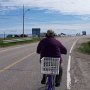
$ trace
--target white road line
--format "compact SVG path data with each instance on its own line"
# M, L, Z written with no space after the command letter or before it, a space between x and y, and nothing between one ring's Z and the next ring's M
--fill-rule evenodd
M69 54L68 62L67 71L67 89L71 89L71 78L70 69L71 57ZM71 53L76 43L79 39L79 37L73 44L70 50L70 53Z

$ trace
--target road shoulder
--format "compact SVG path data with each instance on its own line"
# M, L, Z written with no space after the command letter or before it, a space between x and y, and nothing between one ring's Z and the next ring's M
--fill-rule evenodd
M71 86L72 90L90 90L90 55L86 55L79 52L77 52L76 48L80 46L80 43L88 41L89 40L84 38L79 40L78 41L75 46L73 52L71 56L72 56L71 66L71 70L70 70L72 82L71 81L72 85Z

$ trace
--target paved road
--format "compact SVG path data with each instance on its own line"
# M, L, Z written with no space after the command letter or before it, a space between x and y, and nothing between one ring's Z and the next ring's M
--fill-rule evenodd
M42 75L40 74L40 70L39 55L35 53L36 49L38 43L32 43L34 44L21 45L7 48L3 49L0 49L0 90L43 90L44 85L41 85L40 82ZM68 50L68 54L65 56L66 55L62 55L63 60L64 68L63 76L61 86L55 89L58 90L67 90L67 67L69 55L70 50L72 45L79 37L63 37L61 38L56 38L59 40L65 45Z

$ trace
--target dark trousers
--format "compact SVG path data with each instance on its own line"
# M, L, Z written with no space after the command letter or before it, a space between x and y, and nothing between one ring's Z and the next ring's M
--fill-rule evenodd
M59 75L56 75L55 82L56 83L60 83L62 78L63 70L61 66L59 69ZM46 74L43 74L43 79L41 79L46 81Z

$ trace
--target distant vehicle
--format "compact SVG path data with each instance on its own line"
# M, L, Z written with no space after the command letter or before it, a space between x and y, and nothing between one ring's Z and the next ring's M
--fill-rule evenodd
M45 37L46 33L40 33L40 37Z
M60 36L66 36L66 34L62 33L61 32Z

